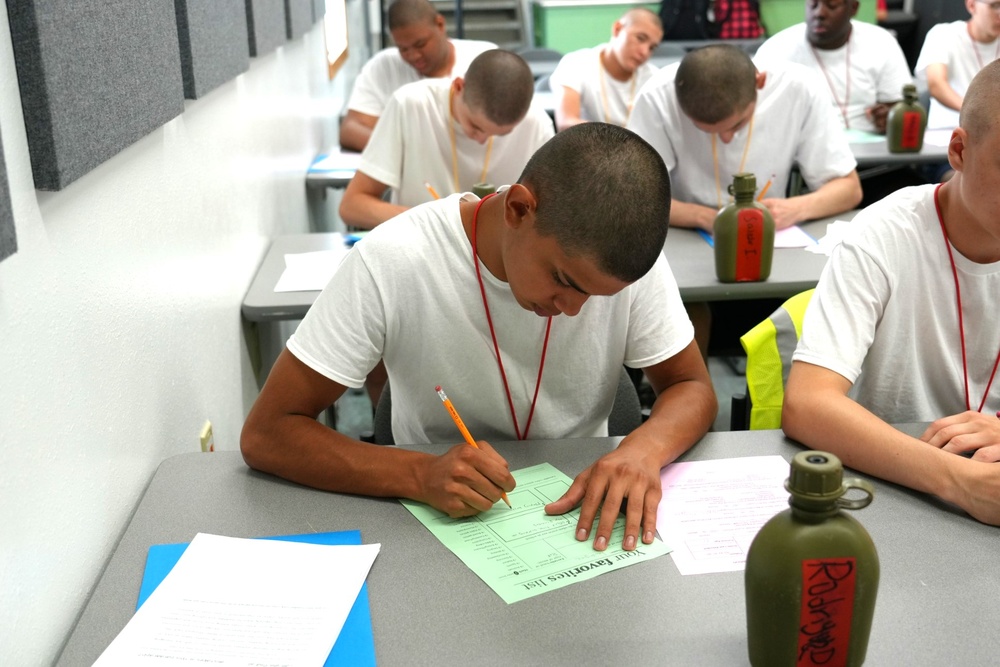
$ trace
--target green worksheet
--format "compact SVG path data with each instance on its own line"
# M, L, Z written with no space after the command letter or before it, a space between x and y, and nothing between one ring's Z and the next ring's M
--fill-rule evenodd
M658 539L651 545L640 544L633 552L624 551L621 546L624 534L624 516L618 516L607 550L601 552L593 551L592 538L580 543L574 537L580 509L558 516L547 516L543 506L563 496L573 480L549 464L545 463L512 472L518 485L508 496L513 510L500 501L491 509L476 516L454 519L426 505L408 500L401 500L404 506L505 601L511 603L669 553L671 549Z

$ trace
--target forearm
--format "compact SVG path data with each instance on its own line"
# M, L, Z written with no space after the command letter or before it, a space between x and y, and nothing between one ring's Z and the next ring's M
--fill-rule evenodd
M712 232L715 218L717 211L710 207L680 201L671 199L670 226L701 229Z
M791 380L786 392L782 415L782 427L786 435L811 449L827 451L837 455L847 467L951 501L956 501L958 488L954 466L961 458L929 445L894 428L845 395L834 392L801 391Z
M928 90L931 96L944 106L957 111L961 109L963 100L963 96L959 94L948 84L946 80L940 81L928 81Z
M347 224L366 229L371 229L385 221L405 211L407 207L401 206L384 201L381 198L366 194L345 193L339 209L340 218Z
M367 144L371 135L373 127L367 125L356 118L349 116L345 116L340 123L339 138L340 146L344 149L352 150L360 152L363 151Z
M622 444L649 447L659 468L672 462L702 438L711 426L717 414L718 408L717 398L710 383L698 380L689 380L674 384L661 392L654 403L649 418Z
M432 457L427 454L396 448L363 443L331 429L306 415L287 415L273 420L257 418L252 411L241 434L241 450L246 463L251 467L303 485L323 490L377 497L398 497L418 499L419 491L418 481L420 468Z
M563 131L573 126L587 122L587 121L577 115L570 115L556 112L556 126L558 131Z
M841 213L855 208L861 201L863 194L859 176L853 171L846 176L835 178L829 181L815 191L788 199L796 204L799 211L796 222L820 219Z

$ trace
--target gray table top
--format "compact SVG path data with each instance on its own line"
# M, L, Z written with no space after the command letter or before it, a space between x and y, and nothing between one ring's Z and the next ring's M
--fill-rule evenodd
M695 232L687 229L670 228L664 250L679 285L681 296L686 302L788 297L815 286L827 260L827 256L807 252L800 248L775 250L769 281L757 283L723 284L715 276L713 250L704 239ZM251 284L242 304L242 313L245 319L252 322L291 320L302 318L319 295L319 291L275 293L273 288L284 269L284 255L329 249L341 239L338 235L327 233L281 235L272 242ZM831 218L804 224L803 228L815 238L823 237L828 223L835 219L850 219L857 213L852 211Z
M747 663L742 572L681 576L668 555L508 606L397 502L316 491L247 469L237 452L183 454L164 461L156 472L66 644L57 665L90 665L132 616L149 545L190 541L198 531L245 537L361 529L364 542L383 544L368 579L377 660L380 665L463 664L473 661L483 665L616 664L625 659L636 664L734 665ZM994 665L1000 645L1000 580L993 567L1000 549L1000 529L983 525L938 500L876 480L876 496L871 506L854 514L871 533L881 559L881 578L867 665ZM599 439L496 444L514 469L546 461L573 477L619 440ZM779 454L787 460L800 448L777 431L711 433L682 458L689 460ZM445 446L421 448L440 453Z

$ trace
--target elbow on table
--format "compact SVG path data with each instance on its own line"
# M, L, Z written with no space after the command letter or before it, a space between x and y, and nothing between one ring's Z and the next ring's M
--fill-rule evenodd
M240 450L245 463L252 469L264 472L271 472L268 463L268 452L270 448L268 440L258 427L257 429L250 418L245 423L240 436Z

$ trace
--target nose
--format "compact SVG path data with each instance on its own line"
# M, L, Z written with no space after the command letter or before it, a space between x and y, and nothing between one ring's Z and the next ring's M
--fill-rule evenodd
M554 302L557 309L565 315L572 317L577 315L588 298L588 295L582 294L575 290L571 290L558 295Z
M727 144L731 142L735 135L735 132L731 131L727 131L719 133L719 137L721 141L725 144Z

